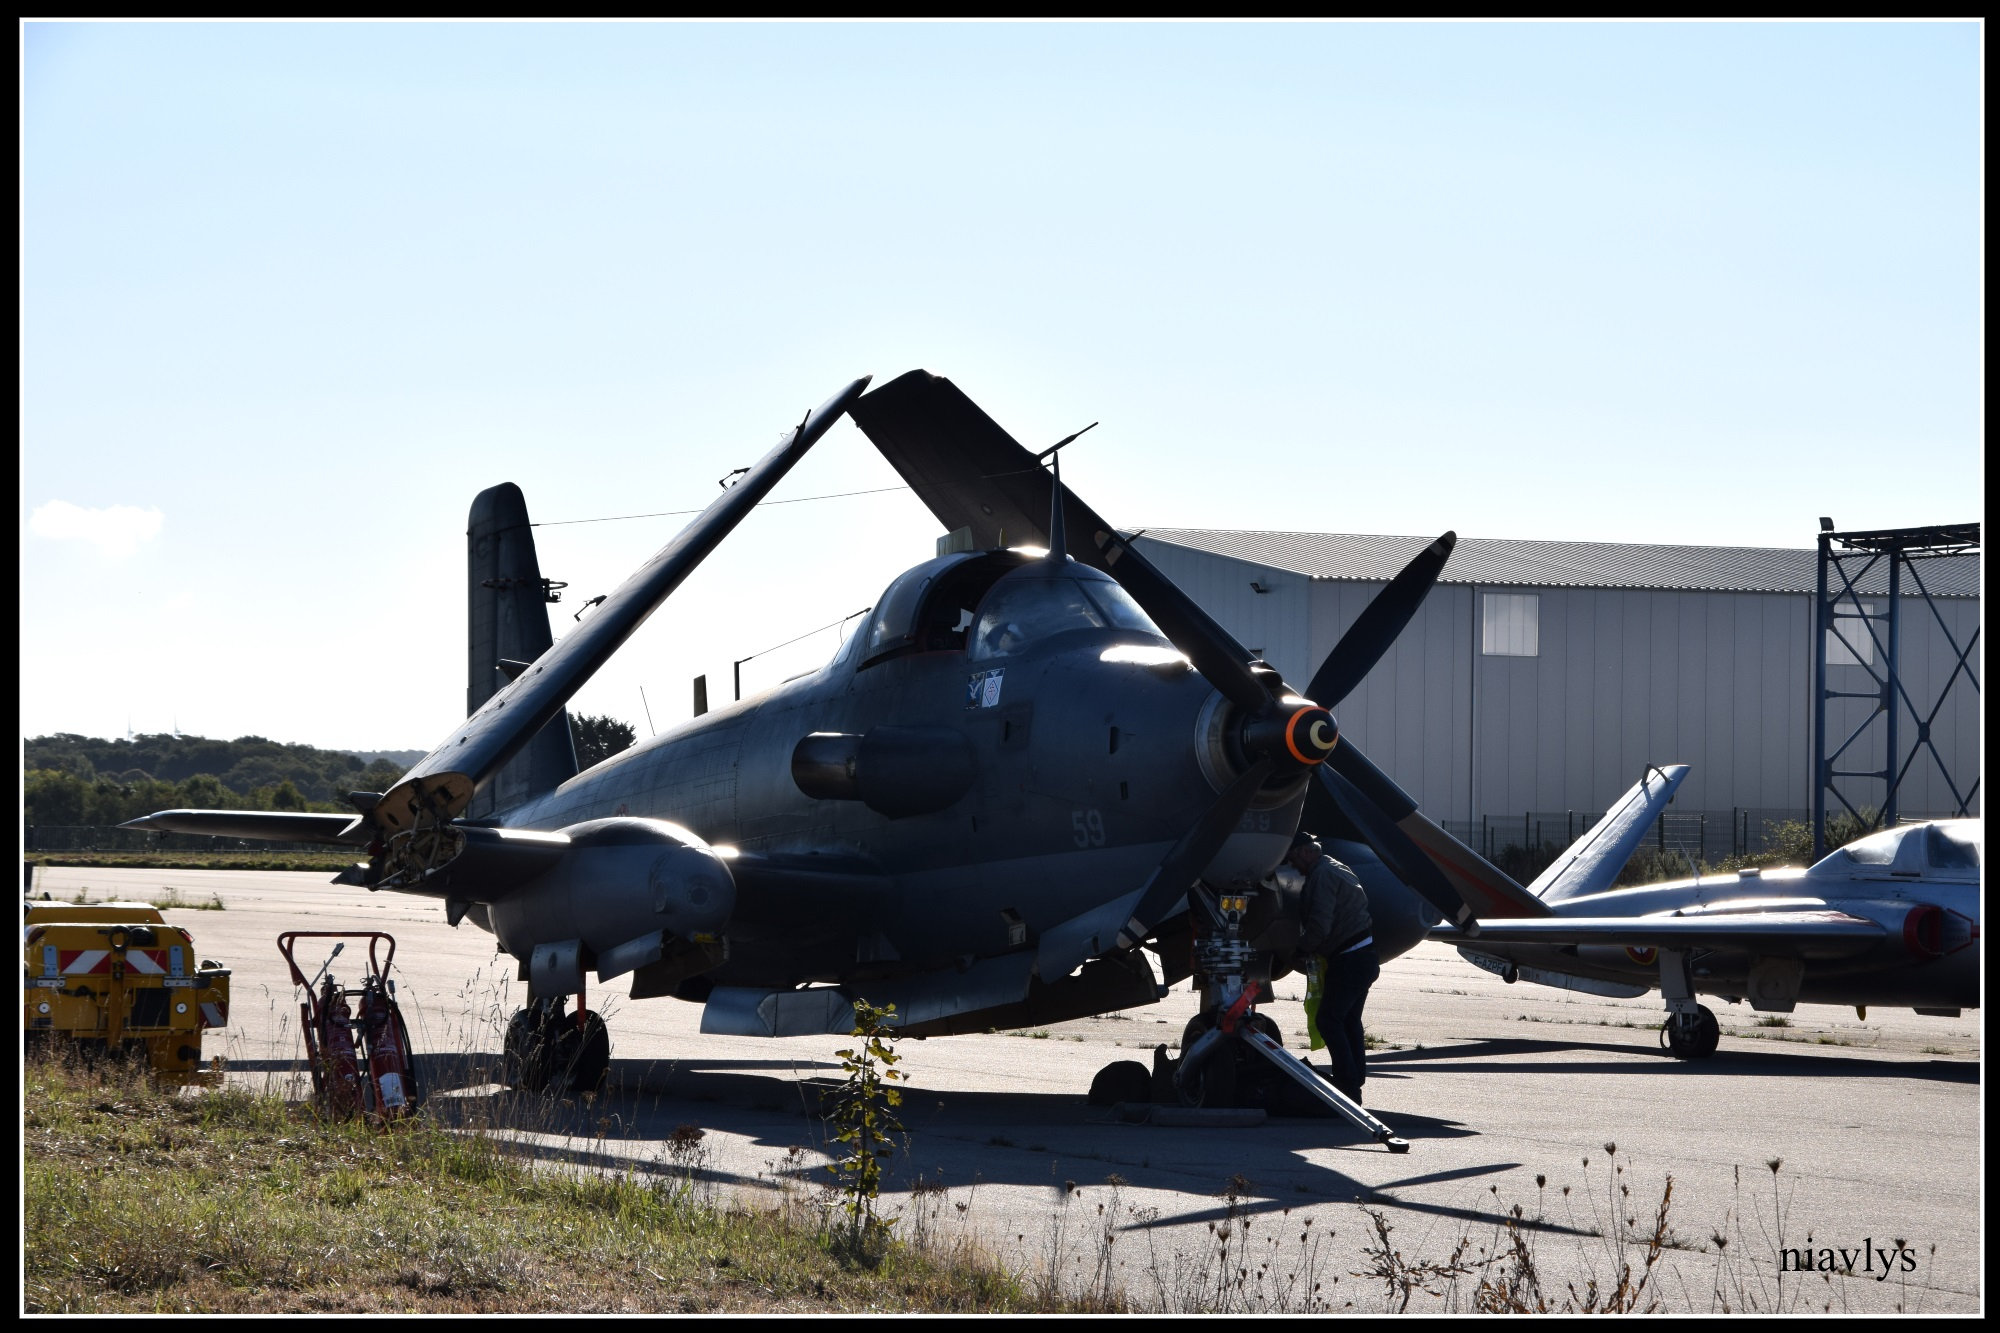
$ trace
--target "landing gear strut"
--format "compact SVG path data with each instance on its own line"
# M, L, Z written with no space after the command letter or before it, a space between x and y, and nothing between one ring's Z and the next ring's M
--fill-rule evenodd
M1410 1145L1355 1102L1338 1091L1301 1058L1283 1048L1275 1021L1253 1010L1265 983L1260 955L1241 936L1248 894L1213 895L1199 884L1190 893L1190 903L1209 926L1196 934L1194 968L1203 980L1203 1008L1185 1030L1179 1061L1166 1062L1163 1048L1155 1055L1163 1091L1190 1108L1275 1103L1284 1091L1300 1092L1358 1125L1393 1153L1406 1153Z
M508 1086L522 1091L547 1093L561 1097L596 1091L609 1072L609 1032L599 1013L580 1008L575 1014L568 1012L566 998L559 996L548 999L531 999L527 1008L517 1011L508 1025L504 1046L503 1079Z
M1662 1028L1663 1042L1672 1055L1680 1059L1705 1059L1715 1054L1719 1041L1719 1025L1712 1011L1698 1003L1694 994L1692 966L1685 951L1662 949L1659 954L1662 996L1668 1009L1668 1016Z

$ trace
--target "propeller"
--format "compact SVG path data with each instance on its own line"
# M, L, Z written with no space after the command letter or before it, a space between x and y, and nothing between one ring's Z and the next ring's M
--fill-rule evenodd
M1368 673L1418 609L1452 550L1456 535L1447 532L1423 551L1384 588L1331 652L1303 696L1249 652L1112 527L946 379L915 370L875 390L855 405L854 419L950 530L966 526L982 544L997 544L1003 532L1016 541L1088 533L1088 543L1068 538L1076 558L1115 578L1202 676L1236 708L1236 739L1246 767L1166 856L1149 878L1119 938L1128 944L1144 937L1184 895L1223 844L1260 788L1270 781L1317 769L1329 793L1390 867L1408 870L1407 880L1455 920L1463 919L1464 904L1422 850L1396 824L1415 805L1404 797L1393 815L1370 805L1370 783L1328 778L1325 765L1347 757L1328 705L1339 701Z
M542 729L594 673L852 405L869 383L867 376L855 380L807 414L761 460L606 599L594 615L497 692L354 823L388 836L413 830L423 823L438 824L464 811L475 791L484 785Z

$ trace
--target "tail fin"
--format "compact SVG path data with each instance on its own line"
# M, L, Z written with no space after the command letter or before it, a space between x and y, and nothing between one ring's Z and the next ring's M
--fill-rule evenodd
M1687 764L1648 768L1639 782L1615 802L1604 818L1578 839L1529 886L1529 890L1549 905L1610 888L1631 856L1646 829L1665 806L1691 768Z
M548 587L542 578L522 491L510 482L481 491L472 504L468 526L468 717L475 713L505 682L553 646L547 613ZM548 791L579 773L567 710L558 712L525 749L479 790L464 814L476 820Z

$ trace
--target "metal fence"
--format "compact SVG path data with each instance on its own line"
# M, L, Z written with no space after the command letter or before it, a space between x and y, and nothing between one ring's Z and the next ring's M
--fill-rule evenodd
M1782 824L1804 825L1809 818L1808 809L1735 808L1721 811L1668 811L1653 820L1638 849L1714 865L1729 858L1764 854L1788 840ZM1563 811L1531 811L1516 815L1486 815L1475 821L1446 821L1446 830L1493 862L1521 853L1555 856L1604 818L1603 812Z
M1788 844L1810 843L1810 810L1803 808L1736 808L1718 811L1667 811L1652 821L1634 856L1649 852L1686 859L1712 866L1729 859L1763 855ZM1524 855L1549 861L1603 818L1603 812L1530 812L1514 815L1489 815L1474 821L1445 821L1445 830L1495 863ZM1953 815L1905 815L1899 823Z
M344 849L332 844L312 842L282 842L157 832L108 826L28 826L24 830L25 852L135 852L159 850L197 852L310 852L338 854Z

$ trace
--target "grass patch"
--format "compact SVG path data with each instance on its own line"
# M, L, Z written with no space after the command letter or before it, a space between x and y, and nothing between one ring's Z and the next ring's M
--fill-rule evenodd
M175 888L166 888L162 894L151 896L150 901L154 907L165 910L226 911L226 906L218 894L211 894L207 900L197 900L183 899Z
M23 858L36 866L131 868L339 872L361 858L359 852L274 852L266 850L246 850L232 852L116 851L26 852Z
M1075 1308L1067 1296L1042 1303L1011 1273L964 1245L929 1253L898 1240L871 1270L846 1262L823 1210L807 1206L765 1211L715 1205L690 1171L666 1163L617 1175L530 1162L483 1133L451 1131L421 1114L386 1134L356 1122L322 1122L310 1109L236 1087L188 1095L154 1087L138 1070L82 1066L52 1057L27 1066L24 1126L24 1309L32 1313L197 1312L672 1312L1061 1311Z
M1792 1025L1789 1016L1782 1014L1770 1014L1759 1017L1755 1022L1755 1026L1762 1028L1787 1028Z

